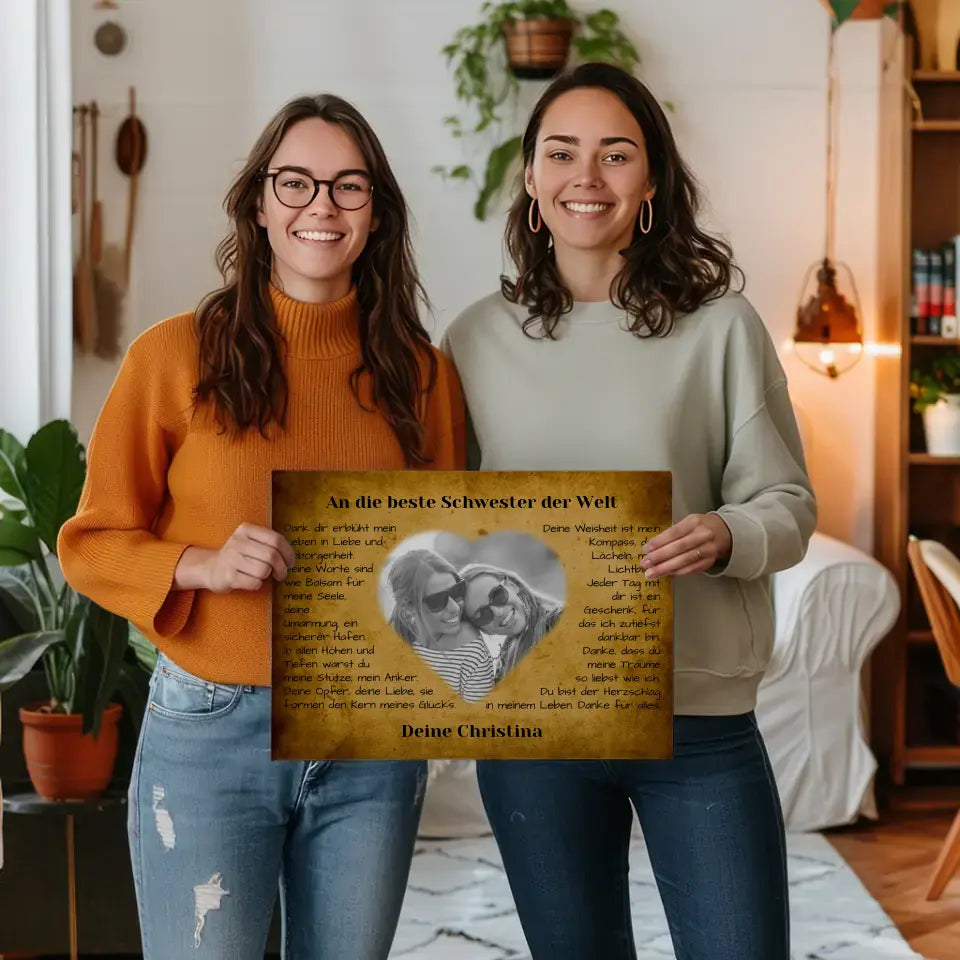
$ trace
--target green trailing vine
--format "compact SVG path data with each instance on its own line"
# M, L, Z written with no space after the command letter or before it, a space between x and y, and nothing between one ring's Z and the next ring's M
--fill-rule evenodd
M443 122L455 139L482 135L493 127L499 130L504 121L501 111L509 100L515 102L521 82L509 71L504 46L504 25L510 21L543 18L569 20L573 29L571 47L581 61L608 61L632 72L641 63L636 48L622 31L617 14L605 8L582 16L564 0L521 0L498 3L487 0L481 7L481 21L461 28L442 50L454 78L456 98L475 119L468 123L459 115L446 116ZM515 165L521 153L521 136L513 134L490 149L480 177L468 163L453 166L435 165L431 170L445 179L473 182L477 190L473 213L478 220L484 220L491 202L500 190L509 172Z

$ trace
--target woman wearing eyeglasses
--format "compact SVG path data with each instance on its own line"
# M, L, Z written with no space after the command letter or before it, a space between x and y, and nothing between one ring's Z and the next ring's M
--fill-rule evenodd
M493 687L495 679L493 659L477 628L463 618L463 605L467 584L447 560L430 550L415 549L402 554L391 563L387 576L395 602L390 621L397 633L464 699L473 702L483 700Z
M197 957L226 960L261 960L279 882L285 959L328 957L379 960L388 956L407 880L426 778L423 762L270 762L271 581L283 579L296 557L289 543L269 526L272 470L456 469L463 465L463 401L450 363L433 349L417 315L420 287L411 252L405 202L376 135L353 106L331 95L292 100L267 124L225 200L232 229L217 251L224 284L191 312L156 324L131 344L91 438L86 482L77 514L60 532L59 553L67 579L81 592L133 622L161 649L137 751L129 794L129 836L145 960Z
M490 565L472 564L464 567L459 573L466 583L463 611L463 617L484 633L506 637L500 649L497 669L497 681L502 680L555 624L563 611L564 605L535 591L516 574Z

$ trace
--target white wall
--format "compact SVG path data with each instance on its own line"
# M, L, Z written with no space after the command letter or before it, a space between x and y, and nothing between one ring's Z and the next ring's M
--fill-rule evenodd
M123 4L114 15L129 32L129 48L117 58L102 57L92 44L93 29L106 16L86 4L74 6L75 101L97 98L102 108L101 171L109 243L121 241L127 182L111 162L113 135L126 110L126 87L135 84L150 150L142 177L125 340L169 314L192 308L217 279L212 252L226 224L220 206L227 186L263 124L281 103L300 92L335 91L356 103L379 133L413 210L422 275L436 309L436 333L465 305L494 288L502 268L499 217L480 224L472 219L473 191L464 184L443 185L429 170L431 164L461 162L461 146L447 136L440 120L456 109L450 77L438 49L479 10L479 0L270 0L141 0ZM748 278L747 292L779 344L790 336L801 279L808 264L822 255L827 17L817 0L682 0L577 0L578 9L614 7L642 53L640 74L660 98L675 102L673 121L680 147L706 189L708 223L729 235ZM828 382L786 356L792 392L811 428L808 453L821 504L822 529L869 549L872 517L873 371L869 359L837 382ZM847 23L837 37L843 79L838 256L849 262L858 280L870 337L876 275L877 156L880 29L878 23ZM86 437L116 366L88 357L77 365L73 417Z

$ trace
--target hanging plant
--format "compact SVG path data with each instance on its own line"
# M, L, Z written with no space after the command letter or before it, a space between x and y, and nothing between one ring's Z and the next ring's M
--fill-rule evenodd
M607 61L631 71L641 62L636 49L620 28L618 15L606 8L582 16L564 0L522 0L497 4L489 1L482 5L480 22L460 29L442 51L452 71L457 98L476 119L468 123L456 114L443 120L454 138L481 135L504 122L500 112L509 99L515 102L521 79L545 79L565 68L573 50L581 61ZM489 206L521 154L521 137L513 134L491 148L480 178L469 165L435 166L431 170L445 179L472 181L478 190L473 213L478 220L484 220Z
M905 0L845 0L820 0L821 4L832 14L834 29L836 29L849 19L878 19L885 16L895 20L899 19L900 8L904 5Z

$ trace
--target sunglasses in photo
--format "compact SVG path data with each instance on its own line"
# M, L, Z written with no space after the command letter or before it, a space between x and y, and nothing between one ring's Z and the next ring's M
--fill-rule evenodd
M423 602L427 609L434 613L442 611L447 605L449 599L453 599L456 602L462 602L465 595L466 587L466 582L459 578L456 583L449 588L423 597Z
M469 619L476 627L483 627L490 623L494 617L492 606L502 607L508 602L509 594L502 580L501 583L494 587L488 594L488 603L478 608L475 612Z

